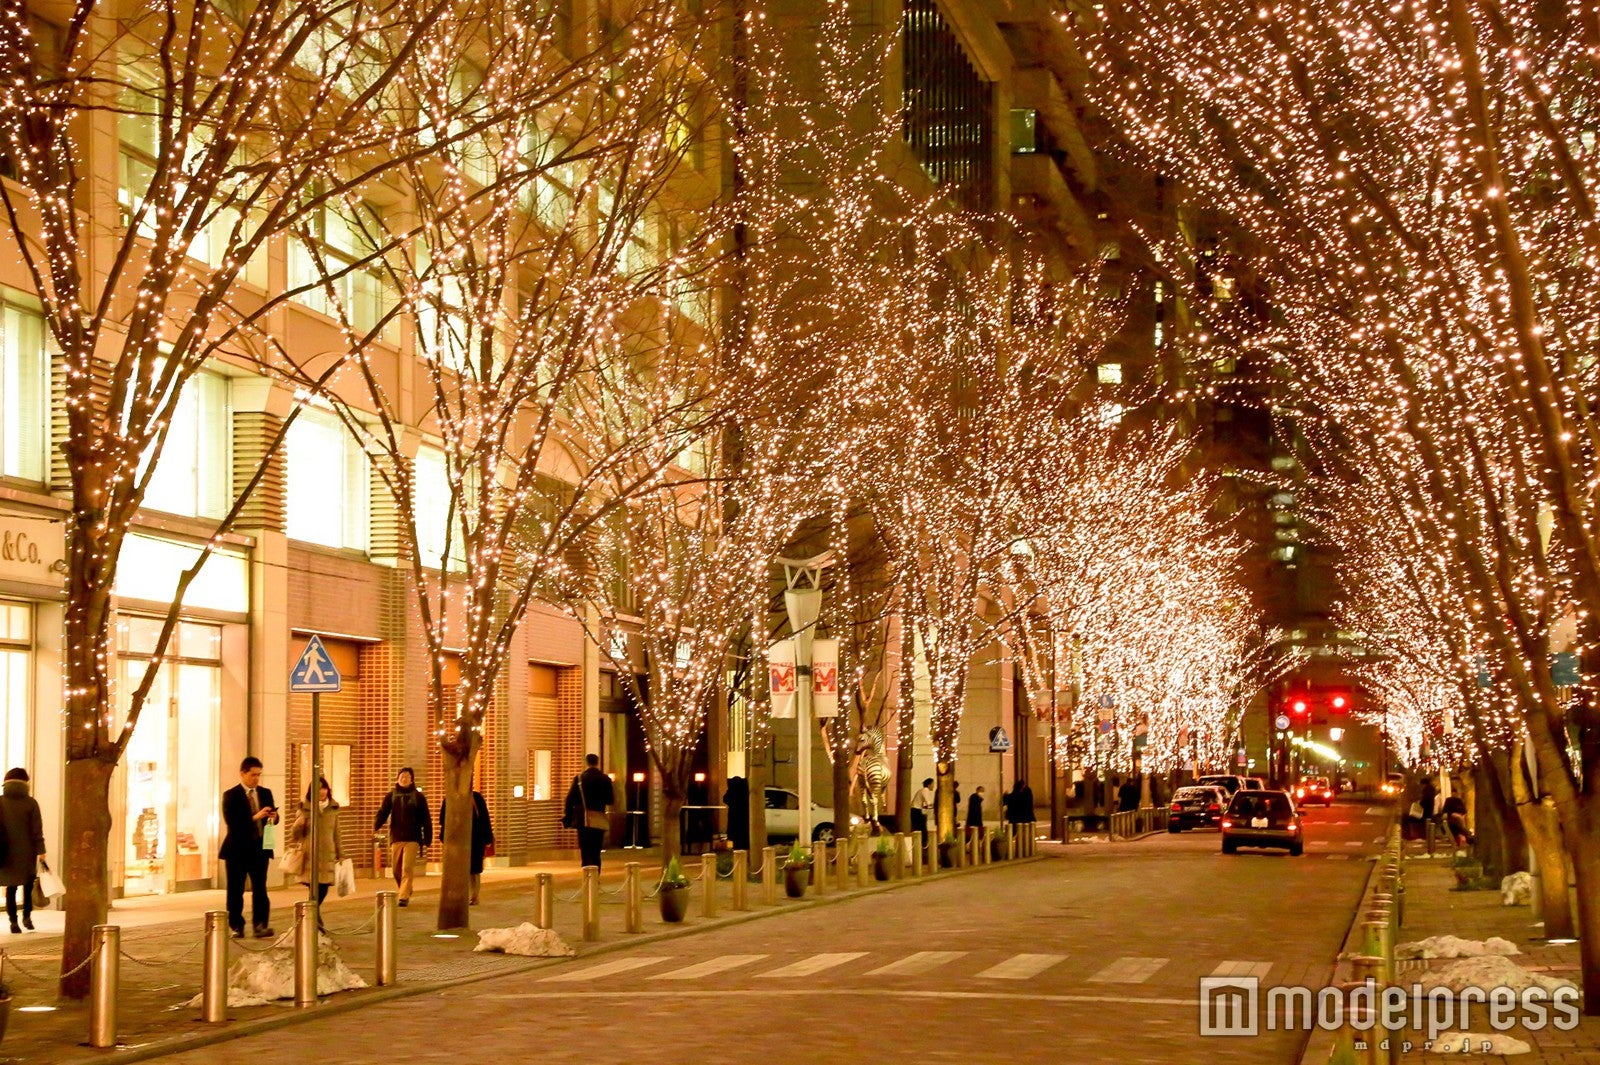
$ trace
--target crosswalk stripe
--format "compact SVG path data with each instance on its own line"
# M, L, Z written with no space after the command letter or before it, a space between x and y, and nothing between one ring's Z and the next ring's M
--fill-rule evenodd
M1271 969L1271 962L1225 961L1217 965L1210 975L1214 977L1254 977L1261 980L1266 979Z
M870 976L899 975L922 975L965 955L966 951L920 951L864 974Z
M1360 841L1345 841L1344 845L1347 847L1359 847L1363 845Z
M1387 814L1389 812L1389 808L1385 807L1368 807L1365 811L1366 814L1370 816Z
M646 967L671 960L664 956L646 956L622 958L575 970L565 971L552 976L543 978L541 982L568 982L612 975Z
M770 956L764 953L756 954L734 954L717 957L679 969L654 975L651 979L664 980L684 980L695 979L720 973L756 962Z
M1089 978L1089 982L1112 983L1142 983L1168 963L1168 959L1162 958L1122 957Z
M867 952L832 952L816 954L759 975L765 978L788 978L809 976L866 956Z
M1330 860L1348 860L1352 857L1347 853L1331 853L1323 856Z
M1014 980L1028 979L1041 973L1064 960L1066 955L1019 953L1004 961L976 974L978 978Z

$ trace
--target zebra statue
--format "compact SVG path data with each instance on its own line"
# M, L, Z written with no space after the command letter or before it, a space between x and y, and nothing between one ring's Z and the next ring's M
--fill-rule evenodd
M886 745L882 732L876 728L866 728L860 733L856 746L852 791L859 783L862 791L863 812L867 821L877 828L884 797L891 773L886 754Z

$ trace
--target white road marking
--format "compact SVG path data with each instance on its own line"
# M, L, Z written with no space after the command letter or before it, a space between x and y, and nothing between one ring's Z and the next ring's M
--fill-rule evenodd
M1344 845L1347 847L1359 847L1364 845L1358 841L1345 841Z
M830 997L980 1001L1023 1001L1106 1005L1163 1006L1181 1007L1191 1011L1200 1004L1198 999L1103 994L1039 993L1007 989L988 991L918 989L914 988L824 988L800 986L779 988L703 989L644 990L639 988L615 989L554 990L498 994L486 993L475 987L472 993L475 1001L494 1000L498 1001L626 999L682 999L686 996L701 998L769 998L779 1002L791 1001L796 997Z
M977 974L978 978L1013 980L1027 979L1037 975L1065 960L1065 955L1020 953Z
M622 958L574 970L565 971L555 975L543 978L542 982L567 982L607 976L642 968L671 960L664 956L646 956Z
M1089 982L1106 983L1141 983L1148 979L1168 963L1168 959L1162 958L1122 957L1089 978Z
M867 952L824 952L809 957L758 975L764 978L788 978L809 976L866 956Z
M656 974L651 979L666 980L689 980L717 974L762 960L770 955L762 954L731 954L718 957L666 973Z
M896 975L922 975L965 955L966 951L921 951L868 972L867 976Z
M1210 975L1214 977L1252 977L1262 980L1266 980L1273 963L1266 962L1226 961L1217 965Z
M1365 814L1371 816L1379 816L1384 815L1390 812L1387 807L1369 807L1365 810Z
M1344 853L1331 853L1323 856L1330 860L1349 860L1351 855Z

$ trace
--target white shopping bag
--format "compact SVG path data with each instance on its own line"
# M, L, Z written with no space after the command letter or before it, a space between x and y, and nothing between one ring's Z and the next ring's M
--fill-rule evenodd
M353 859L344 859L335 865L335 886L336 894L341 897L352 894L355 890L355 881Z
M48 898L52 899L62 896L65 892L64 885L59 876L41 864L37 872L40 890Z

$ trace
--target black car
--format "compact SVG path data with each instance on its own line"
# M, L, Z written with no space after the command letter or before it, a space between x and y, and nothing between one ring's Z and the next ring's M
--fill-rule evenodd
M1221 845L1223 854L1234 854L1240 846L1263 848L1284 848L1294 857L1303 854L1304 843L1301 817L1288 793L1280 790L1240 791L1232 797L1221 822L1222 838Z
M1197 785L1219 787L1230 797L1247 787L1247 778L1241 775L1231 774L1205 775L1199 778Z
M1197 827L1216 827L1221 820L1223 811L1228 802L1228 796L1221 788L1212 786L1188 786L1177 789L1169 806L1168 831L1174 833Z

